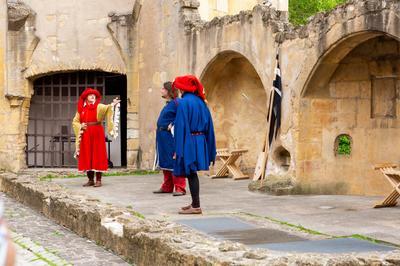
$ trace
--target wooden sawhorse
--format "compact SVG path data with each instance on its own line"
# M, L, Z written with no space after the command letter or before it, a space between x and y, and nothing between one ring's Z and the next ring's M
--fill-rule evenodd
M377 203L374 207L375 208L389 207L393 207L397 205L397 200L400 196L400 171L393 169L397 167L396 166L395 164L391 164L385 163L387 164L381 164L373 166L375 170L380 170L382 173L386 178L393 188L393 189L389 195L381 202Z
M211 176L211 178L223 178L228 177L229 173L230 172L233 176L233 180L248 179L250 175L245 175L235 164L237 160L240 156L248 151L248 150L243 149L233 150L230 152L226 149L218 149L217 152L217 158L218 158L223 162L223 166L217 171L216 175Z

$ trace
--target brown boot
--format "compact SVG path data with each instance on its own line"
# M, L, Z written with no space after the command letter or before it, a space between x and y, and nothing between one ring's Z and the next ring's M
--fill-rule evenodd
M95 185L94 180L89 180L88 182L83 185L83 187L95 186L93 185Z
M87 187L96 185L95 184L94 181L94 173L93 171L89 171L87 172L88 182L83 185L83 187Z
M100 172L96 172L96 184L95 182L94 187L101 187L102 185L101 181L102 175L102 173Z

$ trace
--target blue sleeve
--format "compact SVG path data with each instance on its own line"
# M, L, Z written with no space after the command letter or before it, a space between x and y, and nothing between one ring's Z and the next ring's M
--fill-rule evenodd
M184 117L182 109L182 108L177 107L177 111L176 116L174 123L174 133L175 147L176 157L183 157L184 153L185 132Z
M212 117L210 112L208 109L209 118L208 125L208 129L206 133L206 138L209 154L210 163L215 163L216 155L216 143L214 130Z

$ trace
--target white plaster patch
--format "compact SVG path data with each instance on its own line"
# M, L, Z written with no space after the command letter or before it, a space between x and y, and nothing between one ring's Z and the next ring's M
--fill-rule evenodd
M109 230L116 235L120 237L124 236L123 235L123 225L115 220L116 219L110 218L104 218L103 220L102 218L101 225L104 227Z

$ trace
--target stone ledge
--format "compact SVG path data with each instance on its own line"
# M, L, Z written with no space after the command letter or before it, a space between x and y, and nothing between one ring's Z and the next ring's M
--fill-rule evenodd
M373 265L379 265L400 264L400 251L381 253L347 254L343 255L321 254L289 254L265 250L255 250L238 243L222 242L185 228L172 222L148 219L142 219L129 210L112 206L102 203L96 199L72 193L60 186L51 182L40 181L36 178L24 175L2 174L0 178L0 189L10 196L40 212L83 237L88 238L114 251L137 265Z

